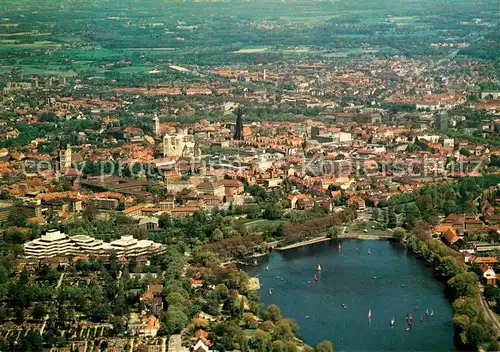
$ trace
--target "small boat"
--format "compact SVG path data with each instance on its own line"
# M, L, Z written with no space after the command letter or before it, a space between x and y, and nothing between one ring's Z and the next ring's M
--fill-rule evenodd
M345 303L343 304L342 304L344 309L348 308L347 307Z
M321 271L322 269L320 265L318 263L317 270L317 271Z
M427 307L426 310L426 315L429 315L429 311Z
M407 326L406 331L410 331L411 330L409 326L408 328Z
M279 279L281 277L277 276L276 275L275 279Z
M412 318L411 314L409 314L408 319L408 323L411 327L412 323Z
M310 319L310 316L305 316L305 319Z
M368 317L368 319L371 319L372 317L372 312L373 311L369 310Z
M434 313L432 309L431 308L430 314L431 318L434 314Z
M393 317L390 322L390 326L393 327L395 322L395 321L394 317Z
M269 271L269 268L266 264L266 271Z
M255 259L253 262L253 266L257 266L258 264L257 260Z
M312 283L310 282L312 281L308 281L308 284Z
M342 247L342 246L340 242L339 241L338 248L340 251Z
M371 277L374 279L377 279L377 277L375 276Z
M371 251L372 250L368 249L368 254L371 255Z
M319 275L315 274L314 279L317 283L318 280L318 276Z
M284 279L283 277L280 278L282 282Z
M423 316L420 316L420 322L423 322Z
M270 288L269 291L269 295L272 296L272 288Z

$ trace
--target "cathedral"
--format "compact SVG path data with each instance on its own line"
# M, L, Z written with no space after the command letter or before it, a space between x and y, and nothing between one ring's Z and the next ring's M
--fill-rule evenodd
M181 130L175 134L171 135L167 133L163 138L163 157L193 157L199 155L198 147L195 141L194 136L187 133L187 130Z

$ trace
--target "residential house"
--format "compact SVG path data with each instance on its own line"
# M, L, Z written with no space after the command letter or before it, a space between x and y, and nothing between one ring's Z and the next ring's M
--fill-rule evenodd
M128 323L129 330L132 335L144 337L155 337L160 327L160 321L156 316L152 315L147 316L142 318L140 322L134 323Z
M346 203L350 205L355 204L357 205L357 210L360 211L364 211L366 208L365 202L361 197L357 196L351 196Z
M305 194L299 193L295 193L293 194L289 194L288 197L289 204L291 209L296 209L298 204L297 204L299 200L307 201L309 200L309 196Z
M209 314L204 312L200 312L193 317L196 319L202 319L206 320L210 322L214 322L216 321L215 317Z
M163 310L163 299L162 301L163 285L148 285L146 290L140 297L140 301L144 303L149 310L154 314L158 314L159 312Z
M480 265L486 264L489 265L496 265L498 264L498 260L497 257L472 257L471 260L473 262Z
M194 337L198 340L200 340L208 347L212 346L212 343L209 338L209 333L202 329L197 329L194 335Z
M496 285L496 274L494 270L488 266L486 265L485 265L481 268L483 272L483 277L485 280L487 285Z
M204 343L202 339L199 339L195 345L192 350L194 352L209 352L210 350L208 346Z
M460 241L460 237L458 236L453 228L450 228L443 233L442 236L443 241L444 241L450 245L455 244L459 239Z

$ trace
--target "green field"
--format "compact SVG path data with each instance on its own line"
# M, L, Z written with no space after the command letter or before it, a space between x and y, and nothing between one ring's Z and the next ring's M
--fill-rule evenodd
M0 66L0 74L4 74L10 72L14 69L19 69L22 73L34 75L49 76L64 76L68 77L77 75L76 71L70 70L65 70L58 67L35 67L27 65L24 65L20 67L8 66Z
M115 70L117 74L140 74L151 66L164 67L169 64L226 65L243 63L247 64L278 61L285 57L293 59L307 58L343 60L358 56L381 57L398 54L410 57L434 56L441 58L449 54L445 49L434 48L430 45L451 40L470 44L469 48L461 49L459 54L484 59L498 59L500 52L498 44L498 2L494 0L479 0L473 3L466 0L452 0L445 2L430 0L363 0L324 2L295 1L287 2L254 1L250 2L235 0L228 2L170 2L122 0L104 8L98 1L76 0L64 3L64 7L56 6L55 0L36 1L30 0L24 2L21 8L15 0L5 0L2 4L2 17L0 21L0 65L30 67L44 59L50 49L50 61L55 64L75 62L71 70L83 75L105 73L98 67L123 59L132 61L132 67ZM21 51L30 53L20 56Z
M281 224L284 224L288 221L283 219L279 220L273 220L260 219L256 220L252 220L248 222L244 223L246 228L249 232L263 232L273 230Z

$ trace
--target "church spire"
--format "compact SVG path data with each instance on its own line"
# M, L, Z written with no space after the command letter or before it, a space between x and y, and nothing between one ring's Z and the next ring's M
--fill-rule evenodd
M238 107L236 111L236 115L237 115L235 130L234 135L234 139L237 140L243 140L243 127L242 112L240 107Z

